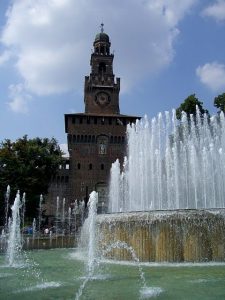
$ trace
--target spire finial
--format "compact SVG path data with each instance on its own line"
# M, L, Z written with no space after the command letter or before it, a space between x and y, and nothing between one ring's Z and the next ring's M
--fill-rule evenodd
M101 23L101 33L105 32L104 31L104 23Z

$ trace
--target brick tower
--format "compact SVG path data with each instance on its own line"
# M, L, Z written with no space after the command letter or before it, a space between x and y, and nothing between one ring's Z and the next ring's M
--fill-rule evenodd
M110 51L111 44L109 37L104 31L102 23L101 25L101 32L96 35L93 45L94 47L90 60L91 72L89 76L85 76L84 93L85 113L65 114L65 129L67 136L69 155L69 178L66 189L70 196L70 201L74 201L75 199L87 201L90 193L94 190L99 192L98 213L107 211L108 195L108 187L111 165L117 158L121 161L123 161L126 149L126 145L125 141L126 135L126 125L135 122L138 117L125 115L120 114L119 103L120 78L115 78L113 71L113 62L114 56Z

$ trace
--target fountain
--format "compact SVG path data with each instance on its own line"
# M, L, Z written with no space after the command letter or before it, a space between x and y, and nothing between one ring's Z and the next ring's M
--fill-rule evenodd
M123 166L117 161L112 165L111 174L109 208L110 215L99 216L97 221L105 243L120 240L125 242L134 248L140 260L145 261L225 261L225 191L224 187L225 173L225 119L223 113L209 119L207 115L201 116L197 108L197 117L190 116L190 120L184 112L181 121L177 121L174 110L171 117L167 111L163 117L161 113L150 121L146 118L128 127L127 131L128 143L128 156L124 161ZM112 257L122 260L129 260L130 256L125 250L113 251Z

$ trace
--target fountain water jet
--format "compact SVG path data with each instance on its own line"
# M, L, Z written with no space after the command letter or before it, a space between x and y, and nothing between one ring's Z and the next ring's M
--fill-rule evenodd
M122 167L117 160L113 165L111 171L110 196L109 205L109 212L132 211L158 210L171 209L185 209L218 208L225 207L225 191L223 182L225 181L225 120L223 112L218 116L214 116L209 120L207 115L201 116L198 110L196 118L192 117L189 120L187 116L184 112L180 123L175 116L175 111L173 111L172 116L167 112L164 117L161 113L150 121L146 117L127 128L128 146L128 156L124 163L122 174L120 171Z
M20 255L22 248L22 238L20 228L20 207L21 209L20 194L18 190L13 206L11 207L12 213L12 218L10 219L9 226L9 231L8 244L6 256L9 266L13 266L17 265L20 261L19 260L21 259Z
M85 221L83 228L83 235L85 236L81 236L81 241L83 241L88 242L88 246L87 251L88 249L87 257L88 257L87 261L86 270L87 275L81 286L76 294L76 300L79 300L87 283L93 276L95 270L95 266L97 261L96 252L96 231L95 226L97 211L98 194L94 191L90 194L88 205L89 210L88 211L88 217Z

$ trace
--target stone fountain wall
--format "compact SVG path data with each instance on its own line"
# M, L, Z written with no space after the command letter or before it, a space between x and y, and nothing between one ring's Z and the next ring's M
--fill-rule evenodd
M209 210L185 210L140 212L130 213L121 213L106 215L98 215L97 220L100 240L99 243L100 249L104 250L111 244L121 241L126 242L128 246L132 247L140 261L153 262L190 262L213 261L225 261L225 209L211 209ZM105 256L118 260L131 260L131 254L125 249L113 249Z

